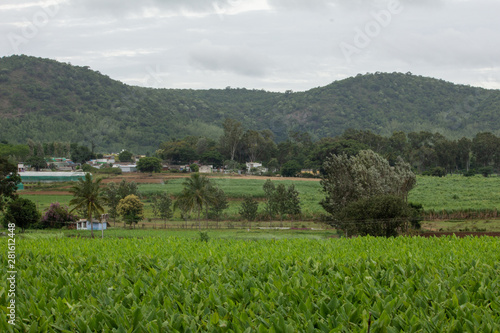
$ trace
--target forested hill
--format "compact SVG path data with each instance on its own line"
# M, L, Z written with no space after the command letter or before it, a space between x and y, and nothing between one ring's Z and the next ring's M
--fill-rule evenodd
M381 73L361 75L303 92L276 93L249 89L197 90L155 89L128 86L85 67L78 67L51 60L25 56L12 56L0 58L0 139L13 143L25 143L28 138L42 142L55 141L92 143L101 150L117 150L126 148L138 153L155 150L160 142L189 135L217 138L222 134L221 125L225 118L238 119L248 129L272 129L278 141L286 138L289 131L308 131L316 138L341 134L347 128L368 129L376 133L389 135L394 131L438 131L449 137L472 136L479 131L492 131L498 134L500 123L500 91L469 87L430 78L398 73L389 74Z

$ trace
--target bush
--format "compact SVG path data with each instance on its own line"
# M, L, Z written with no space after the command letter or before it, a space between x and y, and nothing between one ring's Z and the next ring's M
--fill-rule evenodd
M400 197L392 195L383 195L366 198L349 204L336 215L333 222L330 222L333 226L342 230L349 235L356 235L365 236L367 235L388 237L397 236L399 232L406 230L411 219L415 215L415 209L411 207Z
M301 170L301 167L299 163L293 160L285 163L283 165L280 171L281 175L284 177L293 177L297 175Z
M45 213L41 220L42 226L36 226L42 228L60 228L64 226L68 222L72 222L76 221L77 217L69 213L69 209L65 206L61 206L57 201L56 203L52 203Z
M422 175L427 176L442 177L446 176L447 173L445 169L441 167L436 167L422 173Z
M209 241L209 237L208 232L205 231L203 232L200 231L200 241L204 242L208 242Z
M244 200L241 205L239 212L239 213L242 217L248 221L253 221L257 217L258 207L258 203L255 199L250 196L245 196Z
M98 169L88 164L83 164L82 167L83 172L88 172L95 173Z
M480 174L484 176L485 177L489 177L493 172L493 167L491 166L486 166L488 167L483 167L478 170Z
M95 171L93 172L100 174L107 174L120 175L122 174L122 170L120 168L108 167L107 168L95 169Z
M476 170L474 169L469 169L469 170L463 173L463 176L467 177L471 177L476 175Z
M40 218L40 215L36 208L36 204L30 200L21 197L17 197L16 199L11 201L8 203L5 215L3 219L3 223L4 227L7 227L9 223L13 223L24 232L25 229L38 222Z

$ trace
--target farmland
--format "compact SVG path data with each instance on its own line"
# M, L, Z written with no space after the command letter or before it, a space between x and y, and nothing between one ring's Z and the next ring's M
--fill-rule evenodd
M500 296L496 291L500 282L500 243L497 238L400 238L308 239L241 239L212 237L208 242L201 242L195 233L176 233L161 237L123 238L110 237L103 239L56 237L21 238L17 246L17 331L79 331L194 332L198 331L227 332L257 331L262 332L367 331L369 326L372 331L438 332L467 331L489 332L500 330ZM2 280L7 278L6 257L1 256ZM0 331L14 332L1 315ZM1 292L0 305L5 310L7 299L6 292ZM6 239L0 239L3 249L7 246Z
M409 193L409 202L421 203L426 211L436 211L489 210L500 209L500 177L496 176L486 178L481 176L465 177L458 175L451 175L442 178L419 176L417 180L417 186ZM239 206L243 197L249 195L260 200L265 196L262 187L266 179L265 177L241 177L227 178L211 178L214 184L224 190L230 200L229 207L225 212L226 218L232 220L239 218L238 214ZM273 182L288 185L293 183L300 194L303 219L309 220L314 218L325 212L319 204L324 195L318 180L297 180L289 178L281 180L274 179ZM181 192L184 179L179 177L167 179L165 183L159 174L154 177L126 175L127 181L137 181L140 193L145 194L157 192L166 192L175 197ZM65 184L61 188L55 187L47 189L25 191L22 195L38 204L39 210L43 211L53 202L68 203L71 197L68 193L64 194L69 184ZM145 204L145 218L153 218L150 203L146 199ZM173 221L181 221L178 211L174 216ZM115 178L107 178L104 182L121 181Z

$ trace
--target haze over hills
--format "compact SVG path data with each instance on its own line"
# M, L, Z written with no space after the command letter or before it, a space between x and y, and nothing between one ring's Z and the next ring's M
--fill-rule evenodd
M289 131L307 131L315 138L340 135L346 128L367 129L379 134L388 135L395 131L437 131L451 138L470 136L482 131L489 131L500 135L500 91L453 84L442 80L400 73L380 73L360 75L306 91L281 93L235 88L202 90L156 89L129 86L85 67L79 67L51 60L25 56L12 56L0 58L0 139L13 143L25 143L28 138L41 142L56 141L87 143L93 142L100 150L116 151L125 148L138 153L155 150L160 142L189 135L217 138L222 134L221 125L225 118L237 119L248 129L272 129L278 141L285 140Z

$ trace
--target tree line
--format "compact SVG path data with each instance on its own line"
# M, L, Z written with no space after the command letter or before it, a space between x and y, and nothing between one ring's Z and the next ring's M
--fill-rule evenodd
M323 163L328 156L345 154L349 156L356 155L359 151L369 149L385 157L393 165L399 156L409 163L414 171L421 173L428 173L440 175L448 173L471 172L486 168L491 171L500 169L500 138L489 132L478 133L471 139L464 137L457 140L448 139L439 133L422 132L396 132L387 138L367 130L346 130L342 135L333 138L329 137L314 141L308 133L300 132L290 132L287 141L275 142L272 132L268 130L257 131L253 130L244 130L243 123L228 118L224 123L224 132L218 141L204 137L189 136L179 140L172 140L161 144L156 152L156 156L171 163L178 164L183 163L188 164L198 160L202 163L217 166L230 166L236 168L244 168L243 162L260 162L271 171L280 173L285 176L294 176L302 169L322 170Z
M195 161L216 167L227 167L231 169L246 169L245 162L261 162L272 173L279 173L284 176L296 176L302 169L321 170L325 159L332 154L338 155L344 153L350 156L355 155L362 150L370 149L385 157L393 165L399 155L409 163L415 172L441 176L450 173L463 173L467 175L478 173L487 175L500 169L500 138L490 132L477 133L473 138L448 139L441 134L422 131L409 133L395 132L390 136L382 136L367 130L348 129L341 136L324 138L314 141L308 132L290 132L286 141L277 142L271 130L245 130L242 123L228 118L223 123L224 130L218 140L202 136L188 136L181 139L174 139L161 143L152 156L158 159L152 166L143 161L145 172L161 172L160 162L175 164L191 164ZM26 145L16 145L0 141L0 156L8 157L11 162L23 161L33 165L36 169L48 167L43 158L55 156L71 158L75 163L84 163L90 159L102 157L102 153L94 152L95 147L66 142L36 142L29 139ZM133 154L124 150L119 156L119 160L130 161Z

